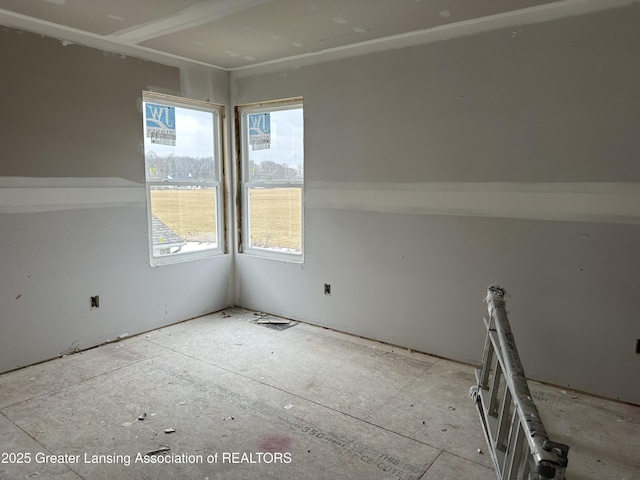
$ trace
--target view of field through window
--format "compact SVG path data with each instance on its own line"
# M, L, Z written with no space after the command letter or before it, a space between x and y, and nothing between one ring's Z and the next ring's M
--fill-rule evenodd
M219 209L221 200L220 181L221 141L217 107L209 104L189 106L180 104L185 99L167 99L163 97L145 101L145 155L146 177L151 212L150 219L153 258L218 249L219 244Z
M301 256L303 249L303 183L304 175L303 114L302 103L298 100L287 104L249 108L243 112L243 170L245 204L243 212L246 231L245 244L249 249L268 250L275 254Z
M186 189L182 188L164 189L152 188L151 193L152 212L174 232L188 242L215 242L217 237L216 224L217 220L216 207L216 192L215 188Z
M222 164L220 113L217 106L175 97L148 94L143 101L145 132L145 163L152 259L219 249L224 228L221 174ZM244 186L243 218L244 246L257 251L271 251L273 255L294 255L300 258L303 250L303 114L301 98L271 106L252 108L244 115L243 126L244 149L242 170Z
M289 251L300 252L302 248L301 222L302 216L301 211L302 207L301 188L276 188L268 189L250 188L249 207L250 214L249 218L251 237L251 245L259 248L276 249L282 249Z

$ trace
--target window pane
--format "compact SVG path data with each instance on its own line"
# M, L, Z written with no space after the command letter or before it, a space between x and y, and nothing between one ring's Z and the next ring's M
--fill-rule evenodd
M262 248L291 253L302 253L301 226L302 188L249 188L249 233L250 237L249 246L255 248Z
M303 109L298 107L293 109L248 113L246 118L248 135L248 181L287 181L302 182L303 178L304 151L303 146Z
M214 112L179 107L174 107L151 102L146 102L145 107L145 113L146 125L164 124L171 117L169 128L175 129L175 134L153 135L147 126L145 138L145 156L147 167L146 172L147 180L175 182L208 181L217 180L214 141ZM164 109L173 109L173 113L163 113ZM159 120L155 121L151 116L156 116Z
M221 186L222 145L220 119L223 115L222 107L211 104L151 93L143 92L143 107L145 170L150 230L151 265L157 265L201 258L222 252L223 229L218 224L222 209Z
M217 187L203 188L199 186L151 186L151 197L153 240L153 248L154 256L197 251L217 247L216 216L216 203Z

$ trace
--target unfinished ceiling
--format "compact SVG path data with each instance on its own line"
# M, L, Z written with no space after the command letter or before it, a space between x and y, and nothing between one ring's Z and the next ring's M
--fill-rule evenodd
M347 49L360 45L476 20L552 4L583 3L587 0L301 0L18 0L0 0L0 23L64 39L73 41L84 34L95 45L101 41L111 50L120 46L127 52L135 51L159 53L229 70L277 61L291 57L317 54L326 50Z

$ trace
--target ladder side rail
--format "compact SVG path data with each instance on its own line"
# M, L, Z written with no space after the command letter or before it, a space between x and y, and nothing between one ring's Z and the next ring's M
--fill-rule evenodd
M487 298L488 308L500 345L494 350L500 361L506 386L511 392L511 400L518 416L529 446L529 450L534 458L541 478L564 478L564 470L567 464L568 446L550 441L537 409L532 399L523 368L517 350L514 337L510 327L505 307L504 296L504 291L498 287L491 287Z
M489 379L491 367L495 353L495 346L491 339L490 332L492 327L490 318L489 321L485 316L484 321L487 331L485 342L485 346L483 354L483 358L480 371L480 379L479 386L487 391L489 387Z

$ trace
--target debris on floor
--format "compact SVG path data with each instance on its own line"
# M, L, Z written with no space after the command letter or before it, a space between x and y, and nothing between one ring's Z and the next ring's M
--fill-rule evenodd
M229 312L223 311L221 316L223 317L221 318L227 318L231 317L231 314L227 313Z
M175 433L175 428L168 428L164 430L164 433L168 434L173 433Z
M450 410L456 410L456 408L455 407L451 405L447 405L447 408Z
M293 404L288 404L283 407L288 410L292 408L293 408Z
M291 321L290 320L271 317L267 317L269 318L261 318L256 321L257 324L269 324L286 325L291 323Z
M276 330L280 331L285 330L294 326L298 324L298 322L284 318L271 317L271 316L266 315L264 316L260 316L256 319L251 321L251 323Z
M125 422L121 424L122 426L127 427L131 426L132 425L136 422L139 421L144 421L146 418L148 413L144 412L135 419L132 421ZM151 416L155 416L157 414L153 413L152 412Z
M154 450L149 451L145 454L148 456L151 456L159 454L170 451L170 447L162 445L160 447Z
M262 312L255 312L254 315L256 319L251 321L251 323L264 326L281 331L291 327L298 324L298 322L288 319L276 317L270 315Z
M80 352L80 344L76 339L66 351L60 353L59 356L61 357L65 357L72 354Z
M483 454L483 451L481 449L477 449L477 453L479 454Z

